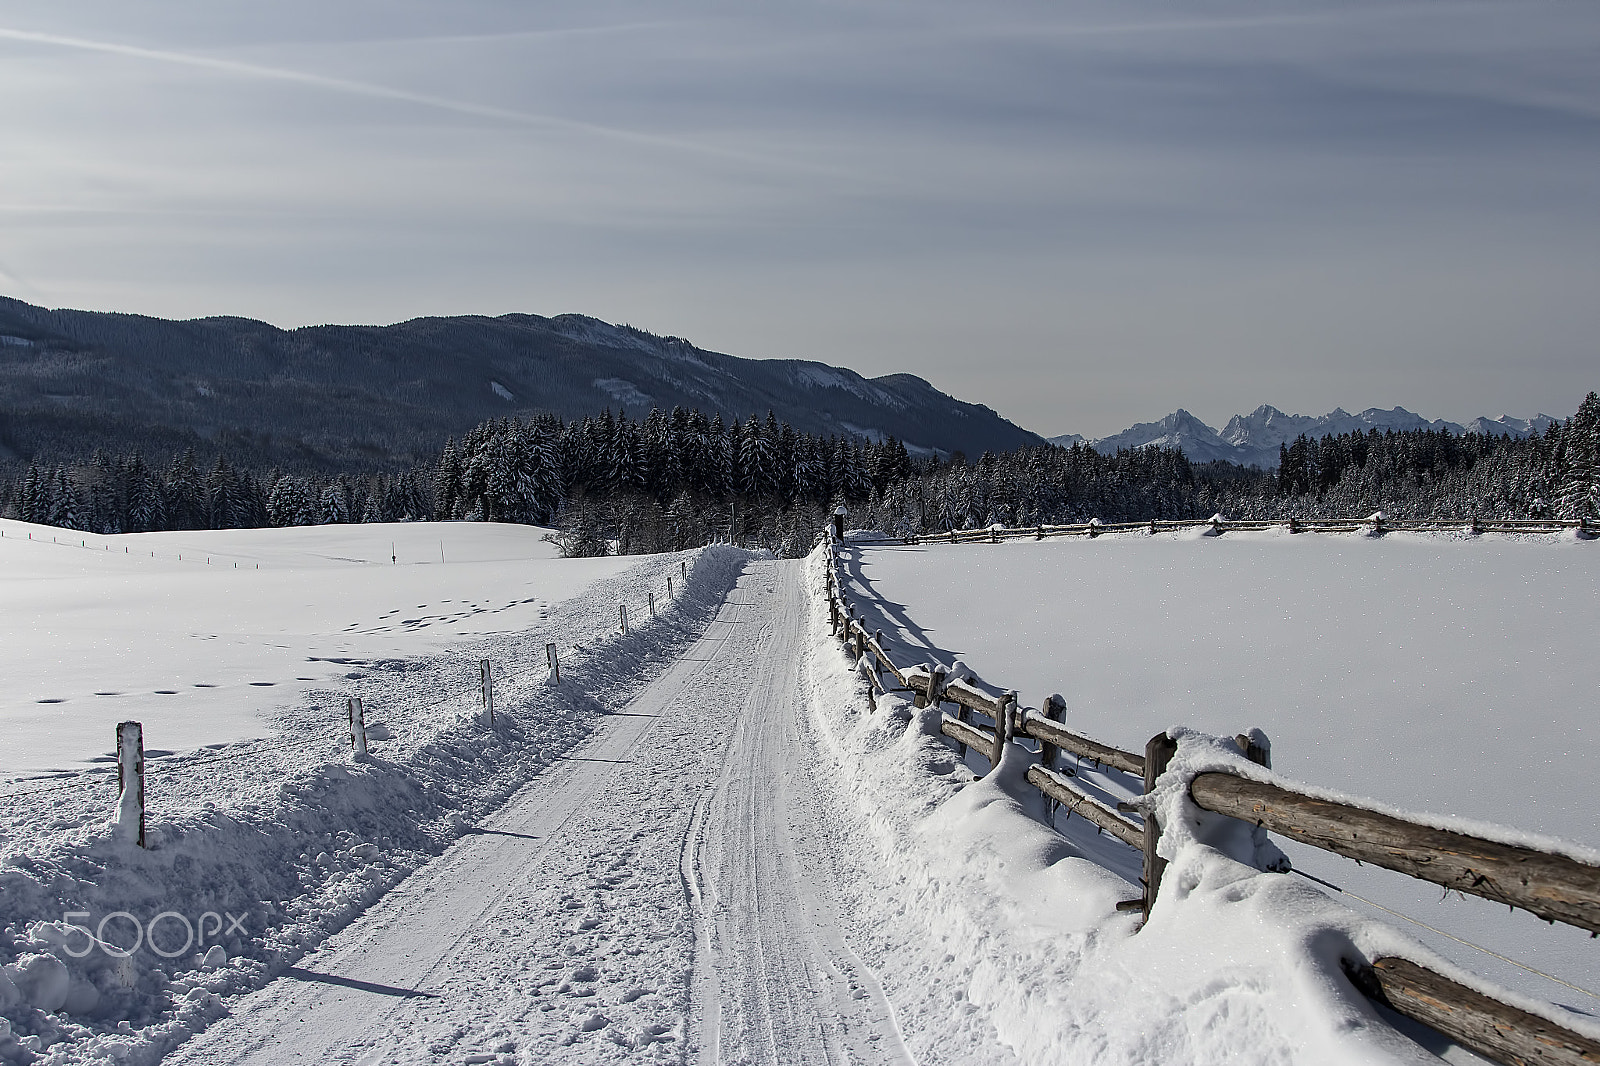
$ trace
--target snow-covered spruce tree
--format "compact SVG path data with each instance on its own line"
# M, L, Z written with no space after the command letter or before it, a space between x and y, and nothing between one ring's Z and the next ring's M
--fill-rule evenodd
M1565 519L1600 518L1600 396L1591 391L1562 431L1562 453L1556 473L1557 485L1556 507L1558 516Z

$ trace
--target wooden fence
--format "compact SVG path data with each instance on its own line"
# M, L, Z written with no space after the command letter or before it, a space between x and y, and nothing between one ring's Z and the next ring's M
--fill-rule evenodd
M1600 934L1600 867L1556 853L1438 828L1346 802L1322 799L1231 772L1198 773L1189 784L1190 798L1203 809L1251 823L1303 843L1501 903ZM933 666L896 664L886 652L881 632L869 632L842 591L832 530L826 532L828 610L833 633L850 648L867 682L871 706L881 692L910 692L917 707L955 705L955 714L941 714L941 733L956 742L963 757L969 747L997 766L1006 744L1025 738L1038 742L1038 762L1028 768L1026 779L1045 796L1048 810L1062 805L1116 839L1144 851L1144 895L1118 905L1118 910L1149 912L1157 900L1166 863L1156 853L1162 827L1152 813L1139 822L1124 816L1140 808L1137 803L1109 806L1076 786L1056 764L1062 751L1141 779L1147 795L1177 752L1176 742L1163 733L1150 739L1143 754L1122 750L1064 728L1065 705L1052 698L1042 710L1020 706L1015 689L992 693ZM1600 1064L1600 1042L1488 996L1406 959L1344 960L1354 986L1375 1001L1440 1032L1480 1055L1511 1064ZM1236 737L1242 756L1262 766L1271 765L1266 739L1256 734ZM1141 523L1113 526L1094 524L1101 532L1181 523ZM1043 532L1038 535L1080 535L1084 527L1039 527L1079 533ZM919 538L957 543L966 533ZM976 531L997 537L1015 531ZM1594 529L1578 522L1561 528Z
M1253 520L1230 520L1218 515L1202 520L1159 520L1107 523L1095 518L1082 523L1006 527L1001 525L893 538L895 543L996 543L1006 540L1083 536L1091 538L1108 533L1144 531L1151 534L1186 529L1205 529L1217 535L1232 531L1262 531L1284 527L1290 534L1311 533L1463 532L1471 534L1498 533L1556 533L1572 530L1584 538L1600 536L1600 522L1587 518L1575 520L1541 519L1524 520L1475 518L1411 520L1393 519L1380 512L1364 518Z

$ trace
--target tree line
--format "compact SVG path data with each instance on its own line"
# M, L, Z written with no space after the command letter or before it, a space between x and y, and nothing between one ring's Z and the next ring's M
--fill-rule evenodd
M157 469L136 452L51 467L32 466L4 491L3 513L24 520L100 533L370 522L446 520L515 522L551 527L564 552L574 556L672 551L720 539L799 556L836 506L849 508L851 525L903 535L982 526L1203 517L1218 513L1237 518L1360 516L1382 509L1396 518L1600 518L1600 398L1591 392L1573 418L1526 439L1417 430L1301 437L1282 446L1278 470L1266 472L1225 463L1194 464L1178 449L1144 448L1103 455L1085 446L1037 446L977 458L912 456L900 441L810 436L769 415L731 422L693 410L653 411L641 421L610 412L573 422L553 416L488 420L443 448L437 460L400 473L326 475L242 469L220 454L204 469L189 450Z

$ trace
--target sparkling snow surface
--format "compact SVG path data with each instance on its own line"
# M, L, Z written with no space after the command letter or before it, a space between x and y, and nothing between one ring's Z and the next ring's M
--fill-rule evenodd
M998 544L851 547L842 554L862 607L907 662L962 660L990 685L1018 688L1022 703L1038 707L1052 691L1066 696L1070 728L1140 752L1150 735L1177 724L1227 736L1257 725L1273 740L1273 769L1289 777L1419 811L1472 818L1600 846L1600 761L1596 698L1600 685L1595 629L1600 598L1600 544L1535 537L1286 535L1230 533L1222 537L1125 535ZM1445 898L1432 886L1300 846L1284 845L1297 867L1416 918L1600 993L1600 954L1587 934L1473 899ZM1526 993L1596 1015L1600 1002L1344 897L1340 900L1423 941L1462 966Z
M562 561L542 528L478 523L336 525L287 530L236 530L103 536L0 520L0 647L5 648L5 685L0 691L0 715L8 740L0 750L0 776L75 766L108 758L118 720L140 719L150 749L181 750L261 736L273 715L297 701L306 689L351 688L365 663L410 657L484 635L527 629L549 608L638 561L625 558Z

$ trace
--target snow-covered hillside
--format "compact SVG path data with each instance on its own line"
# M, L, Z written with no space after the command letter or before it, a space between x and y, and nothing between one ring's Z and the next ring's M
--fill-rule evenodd
M1600 689L1600 662L1592 653L1594 606L1600 599L1600 550L1568 538L1228 534L1222 537L1125 535L993 545L851 547L846 563L867 615L889 632L897 653L912 662L962 660L989 683L1019 689L1023 703L1039 706L1052 691L1065 694L1071 728L1135 751L1153 734L1177 724L1224 736L1261 726L1273 742L1274 768L1286 776L1407 808L1497 823L1600 845L1600 820L1588 798L1600 790L1600 756L1593 743L1593 694ZM1600 965L1587 934L1475 900L1443 899L1434 887L1305 848L1285 846L1297 866L1371 900L1599 992ZM1593 1014L1600 1001L1344 897L1343 902L1395 925L1466 968L1528 993Z

